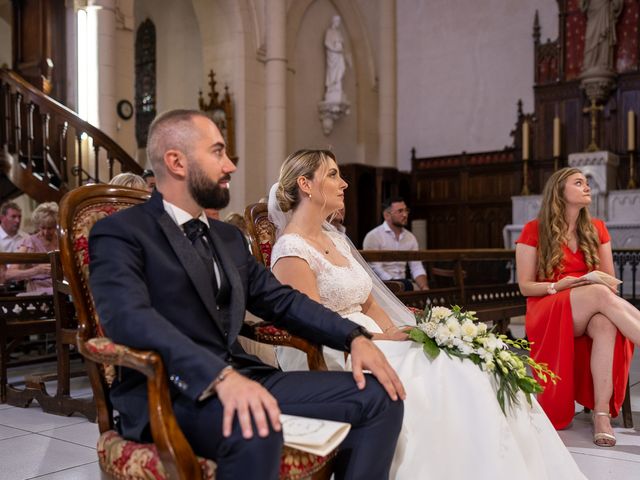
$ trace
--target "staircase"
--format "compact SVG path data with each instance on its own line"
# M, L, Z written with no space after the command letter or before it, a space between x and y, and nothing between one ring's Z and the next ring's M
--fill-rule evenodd
M39 202L58 201L68 191L78 186L89 183L106 183L117 173L128 171L139 174L143 169L114 140L97 128L83 120L73 111L42 93L14 72L6 69L0 69L0 182L0 202L24 193Z

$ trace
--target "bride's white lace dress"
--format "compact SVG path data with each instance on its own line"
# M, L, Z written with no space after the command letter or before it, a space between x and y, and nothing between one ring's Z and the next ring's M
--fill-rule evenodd
M433 362L426 357L420 345L413 342L375 341L400 376L407 392L404 421L391 472L391 478L404 480L427 479L528 479L532 480L555 479L585 479L537 402L530 408L524 399L505 416L499 406L491 377L471 362L439 355ZM351 255L348 243L338 233L328 232L339 252L350 261L347 267L335 266L299 235L285 234L276 242L272 254L272 266L282 257L299 257L307 262L316 276L318 292L323 305L374 332L381 332L376 323L361 311L361 306L367 299L372 287L371 278ZM307 370L306 358L299 350L280 347L277 352L278 361L284 370ZM344 353L325 348L324 355L330 369L349 369L349 362L345 364Z

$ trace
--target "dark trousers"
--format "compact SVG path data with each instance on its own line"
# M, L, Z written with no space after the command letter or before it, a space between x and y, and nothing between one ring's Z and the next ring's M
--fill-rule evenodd
M282 413L347 422L352 425L351 431L340 447L336 462L336 479L371 479L382 480L387 478L401 426L403 414L403 402L391 400L374 377L367 375L366 389L359 391L350 372L285 372L275 371L267 374L258 379L278 401ZM253 439L243 439L237 417L234 421L231 437L222 437L222 406L216 396L196 404L182 396L173 404L179 423L197 455L212 459L217 462L216 478L220 480L233 479L278 479L280 456L283 441L281 432L272 432L265 438L259 437L254 429Z

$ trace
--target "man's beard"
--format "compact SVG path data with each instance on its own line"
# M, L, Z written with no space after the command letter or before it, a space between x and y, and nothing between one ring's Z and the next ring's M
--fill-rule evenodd
M190 161L189 169L189 173L187 177L187 184L189 192L198 205L203 208L221 209L227 206L230 200L230 196L228 188L224 187L208 178L203 171L195 161ZM219 180L230 180L230 175L226 174Z
M392 221L392 225L398 228L403 228L406 226L407 222L405 221Z

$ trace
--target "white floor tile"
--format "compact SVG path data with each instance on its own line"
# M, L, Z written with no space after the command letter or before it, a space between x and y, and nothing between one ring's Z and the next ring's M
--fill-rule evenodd
M63 470L57 472L31 478L41 480L97 480L101 478L101 471L97 462L98 461L88 464Z
M589 480L638 480L640 477L640 465L634 462L598 457L576 453L572 454L581 470Z
M31 432L2 425L0 425L0 440L1 440L18 436L27 435L31 434Z
M69 426L57 428L50 430L42 431L38 434L82 445L93 448L95 448L99 437L99 432L98 425L87 421L85 422Z
M86 418L79 416L74 416L68 417L44 413L36 403L27 408L21 408L17 407L0 410L0 425L12 427L30 431L35 433L80 423L87 422Z
M39 435L26 435L24 436L0 440L0 478L8 480L20 480L27 479L96 461L96 448L90 448Z

